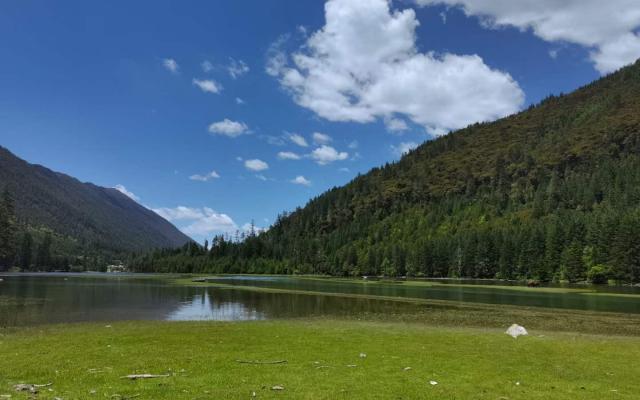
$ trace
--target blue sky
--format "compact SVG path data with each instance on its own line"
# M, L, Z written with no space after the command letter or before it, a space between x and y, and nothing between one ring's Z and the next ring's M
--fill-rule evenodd
M142 204L156 210L197 240L240 228L253 219L258 226L268 226L280 212L304 205L309 199L380 164L397 159L404 149L477 120L491 120L521 109L553 93L568 92L639 57L640 6L635 1L523 1L518 8L504 0L339 0L323 1L242 1L140 2L28 1L0 3L0 143L22 158L103 186L124 188Z

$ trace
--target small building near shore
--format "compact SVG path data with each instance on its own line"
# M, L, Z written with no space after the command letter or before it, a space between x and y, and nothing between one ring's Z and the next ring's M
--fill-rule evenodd
M116 264L108 265L106 270L108 274L109 273L117 273L128 272L127 268L122 263L118 263Z

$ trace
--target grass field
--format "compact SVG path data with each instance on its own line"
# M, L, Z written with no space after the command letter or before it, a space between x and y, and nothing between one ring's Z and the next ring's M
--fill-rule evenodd
M635 337L610 337L576 334L531 332L530 336L513 339L499 330L436 328L413 324L317 320L269 322L199 323L141 322L38 327L3 330L0 339L0 398L27 399L30 394L14 392L13 386L20 383L53 384L40 389L39 399L123 399L127 398L156 399L461 399L636 399L640 390L639 372L640 339ZM161 378L135 381L120 378L133 373L170 374ZM288 361L281 364L243 364L236 360L259 361ZM284 390L273 390L278 385Z

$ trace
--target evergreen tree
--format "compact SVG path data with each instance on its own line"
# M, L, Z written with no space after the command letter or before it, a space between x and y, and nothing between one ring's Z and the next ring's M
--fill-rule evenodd
M576 282L582 280L586 277L586 270L583 259L583 247L579 242L574 240L565 250L563 254L563 278L571 282Z
M29 270L31 266L32 262L33 250L33 240L31 235L29 232L25 232L22 237L21 245L20 246L19 255L18 266L25 270Z
M5 188L0 199L0 268L7 268L13 263L16 253L15 241L16 229L16 220L13 199L9 191Z
M48 270L52 270L53 268L51 257L51 248L52 240L51 235L48 231L44 237L44 238L38 247L36 257L36 266L40 269Z

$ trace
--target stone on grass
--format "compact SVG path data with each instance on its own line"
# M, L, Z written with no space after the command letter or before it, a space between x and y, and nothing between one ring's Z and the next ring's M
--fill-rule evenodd
M529 335L527 331L524 327L517 324L512 324L507 330L505 333L509 335L515 339L519 336L525 335Z

